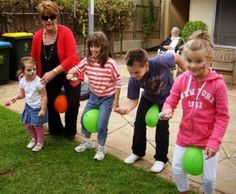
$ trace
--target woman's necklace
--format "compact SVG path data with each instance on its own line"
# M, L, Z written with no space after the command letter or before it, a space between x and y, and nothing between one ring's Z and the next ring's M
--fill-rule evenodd
M44 57L46 60L50 60L52 57L54 49L54 44L56 40L57 34L57 32L54 36L50 36L46 37L47 34L45 30L44 33L44 38L43 36L44 41L42 42L44 42L43 47ZM45 48L49 46L49 44L51 48L49 50L49 55L47 55L47 48Z
M52 56L54 49L54 42L51 46L50 51L48 57L46 52L47 48L46 50L47 45L44 44L44 50L43 48L44 53L44 57L46 60L50 60Z

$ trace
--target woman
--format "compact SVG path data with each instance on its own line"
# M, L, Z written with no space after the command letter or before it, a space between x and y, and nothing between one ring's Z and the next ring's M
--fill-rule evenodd
M80 81L76 82L71 82L66 79L66 72L74 66L79 63L80 60L76 52L76 42L72 32L68 27L58 24L59 9L55 2L47 1L42 1L38 6L38 11L43 28L36 32L33 37L31 56L35 58L37 62L38 75L42 78L42 84L46 85L48 101L48 112L49 118L48 123L49 129L49 133L53 135L65 135L68 139L73 139L76 133L77 118L80 98ZM59 113L54 109L54 100L60 93L63 86L64 88L68 103L68 108L65 114L65 126L63 126Z
M180 37L180 29L177 27L173 27L171 30L171 36L169 37L160 44L159 47L157 54L163 54L167 52L177 52L180 48L180 46L184 44L184 42L183 38Z

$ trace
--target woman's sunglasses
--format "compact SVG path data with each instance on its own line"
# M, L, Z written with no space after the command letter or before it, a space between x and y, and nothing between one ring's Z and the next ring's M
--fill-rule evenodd
M49 18L51 21L52 21L56 19L58 17L56 15L52 15L50 16L41 16L41 19L44 21L48 21Z

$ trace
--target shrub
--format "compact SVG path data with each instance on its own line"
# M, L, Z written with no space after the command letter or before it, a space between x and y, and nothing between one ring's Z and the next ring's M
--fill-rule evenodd
M207 31L208 29L207 23L206 25L204 22L200 21L188 21L185 25L182 32L182 37L184 40L188 40L188 38L194 31L198 30L202 30Z

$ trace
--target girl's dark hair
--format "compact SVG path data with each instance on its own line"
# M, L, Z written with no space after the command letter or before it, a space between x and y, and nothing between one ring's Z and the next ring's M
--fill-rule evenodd
M22 57L20 61L19 68L19 69L16 74L17 76L18 77L24 73L25 68L25 64L28 63L32 64L36 66L36 62L34 58L30 56L24 56L26 57Z
M101 47L101 49L98 61L103 68L108 59L111 55L109 47L109 43L106 35L101 31L98 31L93 33L89 35L88 34L87 41L87 51L88 49L87 58L89 63L90 63L92 59L91 58L91 54L90 47L92 46Z
M125 58L126 64L128 66L132 67L132 66L137 64L141 67L144 67L148 60L148 55L146 51L143 49L139 48L137 49L133 49L128 51Z

